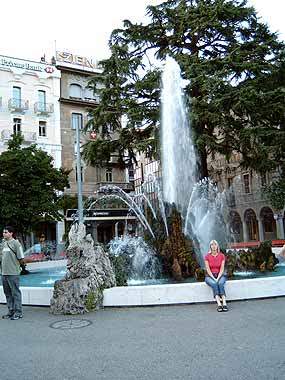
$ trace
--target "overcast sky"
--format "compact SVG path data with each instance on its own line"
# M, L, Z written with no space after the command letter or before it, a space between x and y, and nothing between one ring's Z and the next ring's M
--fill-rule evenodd
M146 5L158 5L163 0L57 0L41 1L37 0L4 0L1 4L0 41L0 54L8 56L38 61L44 53L49 60L54 53L56 44L57 50L66 51L98 60L107 57L109 53L107 43L112 30L122 26L122 20L128 19L134 22L143 21L146 11ZM263 21L269 23L271 31L279 31L281 39L285 40L285 25L284 18L285 0L248 0L256 8Z

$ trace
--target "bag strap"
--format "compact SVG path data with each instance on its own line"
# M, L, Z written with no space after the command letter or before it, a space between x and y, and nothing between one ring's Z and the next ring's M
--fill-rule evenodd
M14 253L18 261L21 259L18 259L17 254L10 246L7 241L7 245L10 250Z

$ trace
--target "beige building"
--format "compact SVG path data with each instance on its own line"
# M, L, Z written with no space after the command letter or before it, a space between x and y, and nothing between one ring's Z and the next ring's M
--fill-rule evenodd
M285 225L284 210L274 210L265 198L262 188L278 178L278 172L267 173L263 177L251 170L243 170L240 166L241 156L237 153L232 155L228 163L223 156L215 155L214 159L208 159L208 165L210 176L217 185L220 191L225 193L225 200L226 206L224 209L225 214L224 217L230 233L234 241L239 242L243 242L285 239ZM141 193L142 185L146 182L150 173L159 179L161 175L160 166L158 161L150 160L142 154L137 156L138 163L135 169L135 189L136 193ZM150 199L156 199L155 190L150 186L146 191Z
M77 194L76 147L76 125L81 131L88 121L88 113L87 108L97 107L100 100L98 95L88 88L88 83L91 76L100 75L100 71L95 64L87 58L63 52L57 52L56 61L56 67L61 73L60 110L61 139L62 147L62 166L66 169L71 170L69 177L70 184L70 188L66 190L66 194L74 195ZM120 168L117 162L116 157L112 157L107 167L94 167L88 166L81 158L81 171L82 193L85 198L92 196L102 185L113 185L118 186L127 192L133 191L133 185L130 181L129 172ZM107 212L95 215L97 216L86 215L85 219L94 237L99 239L99 241L106 242L124 228L123 224L127 216L124 208L121 215L112 215L112 209ZM93 130L85 133L82 130L80 143L82 145L90 139L96 138L96 134ZM67 220L71 221L70 212L67 216ZM115 223L120 223L120 227Z
M216 155L214 160L209 160L209 171L211 176L218 186L221 191L226 190L227 198L227 215L225 215L230 231L237 242L246 241L255 241L284 239L284 228L285 224L284 217L284 209L280 210L274 210L265 197L263 193L262 188L278 178L279 174L275 171L261 175L251 170L245 170L240 167L241 156L237 153L234 153L228 162L221 156Z

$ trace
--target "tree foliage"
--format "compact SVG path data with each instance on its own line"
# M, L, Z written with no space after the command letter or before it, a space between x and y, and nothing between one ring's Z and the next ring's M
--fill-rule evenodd
M63 169L57 169L53 167L53 158L45 152L33 145L22 148L21 145L23 139L21 135L14 135L8 143L8 150L4 152L0 155L0 192L1 196L0 209L0 222L2 226L6 224L11 224L15 227L17 231L22 233L30 231L40 223L46 221L54 221L61 220L60 205L58 205L59 193L69 186L68 179L68 172Z
M179 64L186 84L185 89L195 141L200 158L202 176L207 175L207 156L213 152L218 152L229 157L233 151L242 153L244 166L260 171L270 170L283 160L285 144L284 132L285 124L285 52L284 43L278 40L278 34L270 32L267 25L260 21L254 9L248 6L246 0L168 0L157 6L148 6L147 11L149 22L145 24L125 20L122 28L113 31L110 40L111 57L101 62L103 71L100 79L94 78L91 84L97 92L101 92L101 101L99 107L90 112L91 117L88 127L97 130L99 137L97 141L88 143L84 148L84 158L92 164L105 160L115 151L119 152L122 159L126 151L133 160L135 150L144 151L148 155L160 154L157 147L157 132L159 125L160 71L166 56L172 56Z
M285 170L284 165L283 165L280 178L269 185L264 187L263 192L265 196L276 211L280 211L285 208Z

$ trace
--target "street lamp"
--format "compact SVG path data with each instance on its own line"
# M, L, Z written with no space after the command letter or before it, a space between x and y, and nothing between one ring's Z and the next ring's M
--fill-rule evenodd
M80 135L79 120L75 123L76 131L76 148L77 152L76 157L76 163L77 183L77 187L78 207L78 224L83 223L83 211L82 196L82 192L81 171L81 164L80 143Z

